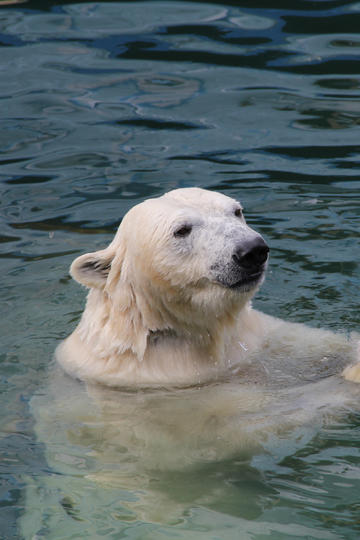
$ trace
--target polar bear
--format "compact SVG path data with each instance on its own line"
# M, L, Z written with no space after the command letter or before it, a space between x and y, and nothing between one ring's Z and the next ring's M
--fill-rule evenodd
M348 380L360 381L359 348L357 339L284 321L254 310L250 301L263 281L270 251L262 236L247 225L239 202L222 194L194 187L174 190L158 198L149 199L134 207L126 214L113 240L106 249L78 257L71 266L71 277L90 289L85 309L78 327L57 349L57 359L66 372L84 381L118 387L189 386L255 372L265 365L255 359L273 358L286 359L285 370L302 362L308 367L317 359L323 375L345 368L344 375ZM276 377L271 372L280 371L264 366L268 377ZM335 365L334 357L341 360Z
M252 309L251 300L264 278L270 252L263 238L246 224L240 204L227 196L197 188L179 189L135 206L124 218L113 241L106 249L78 257L71 266L72 277L90 289L85 309L78 327L57 349L58 364L52 367L48 380L30 402L37 438L43 442L50 474L34 476L27 486L27 509L20 524L25 537L59 538L59 529L71 537L97 537L101 518L102 529L116 530L127 522L186 523L184 530L192 530L195 509L235 513L239 518L250 497L253 510L261 516L264 501L253 494L254 477L265 493L268 487L252 456L264 456L270 468L305 445L325 425L350 407L359 408L360 387L337 376L345 370L345 377L359 381L357 339L280 320Z

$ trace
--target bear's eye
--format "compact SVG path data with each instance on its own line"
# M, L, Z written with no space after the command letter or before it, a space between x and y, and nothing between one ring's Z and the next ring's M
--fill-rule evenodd
M192 231L192 227L189 225L184 225L182 226L174 232L174 236L177 237L184 237L188 236L191 232Z
M242 215L242 210L241 208L237 208L236 210L235 208L234 215L237 217L242 217L243 213Z

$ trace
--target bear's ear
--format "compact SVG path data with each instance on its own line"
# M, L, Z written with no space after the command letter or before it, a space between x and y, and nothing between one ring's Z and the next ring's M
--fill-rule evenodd
M104 288L111 266L114 255L113 251L105 250L95 252L86 254L81 256L74 260L70 268L70 274L75 280L89 288Z

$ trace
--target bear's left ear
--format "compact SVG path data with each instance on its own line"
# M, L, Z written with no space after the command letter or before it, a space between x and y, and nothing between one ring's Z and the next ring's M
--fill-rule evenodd
M104 288L111 266L112 261L114 257L114 251L107 249L99 251L86 254L79 257L74 260L70 268L70 274L75 280L89 288Z

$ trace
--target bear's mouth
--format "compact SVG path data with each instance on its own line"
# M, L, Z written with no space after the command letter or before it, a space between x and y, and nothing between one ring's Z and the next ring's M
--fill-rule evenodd
M229 288L234 289L236 289L246 287L253 285L254 286L260 281L264 274L264 270L262 269L260 270L255 272L243 274L240 280L237 281L229 285Z
M229 268L222 269L222 272L217 272L215 276L215 281L219 284L228 289L241 292L248 292L258 287L262 282L265 276L265 272L267 267L267 261L261 265L246 269L240 269L233 266Z

